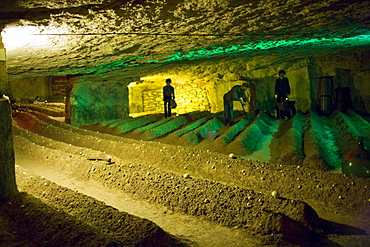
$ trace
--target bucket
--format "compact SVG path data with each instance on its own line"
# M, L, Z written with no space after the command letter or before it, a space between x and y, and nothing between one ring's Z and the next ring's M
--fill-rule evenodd
M210 141L214 141L216 137L217 133L217 131L215 130L206 130L206 139Z

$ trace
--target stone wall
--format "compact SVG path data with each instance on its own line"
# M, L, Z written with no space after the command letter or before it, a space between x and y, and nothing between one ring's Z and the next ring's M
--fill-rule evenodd
M48 77L37 77L18 80L14 81L10 81L11 94L12 98L21 103L29 103L33 102L36 96L40 96L42 101L45 100L50 101L54 101L62 102L65 96L66 96L67 78L66 76L50 76Z
M0 156L0 200L5 198L17 192L17 189L15 175L15 159L13 145L12 128L12 124L11 109L9 100L1 95L0 96ZM0 61L0 81L5 82L7 77L6 72L5 61L3 62ZM4 88L4 83L2 83L2 88L6 94L6 85ZM0 39L0 47L2 47L2 43Z
M370 106L370 64L370 53L365 52L358 54L349 54L344 56L322 57L312 57L303 59L287 58L265 55L249 59L243 58L224 59L217 61L195 61L182 64L146 75L142 77L155 78L139 83L133 83L129 99L130 105L130 113L137 113L149 111L163 112L160 100L156 101L155 106L146 107L146 100L143 100L144 90L152 90L145 95L154 94L153 90L159 90L164 84L165 79L170 76L173 80L173 85L179 88L175 91L181 91L181 85L192 85L199 84L197 88L201 88L205 96L204 105L208 105L205 109L214 112L223 111L223 103L222 96L234 85L244 83L240 78L246 79L251 84L251 101L247 107L247 111L256 110L274 112L274 86L278 71L283 68L287 73L286 77L290 80L291 91L290 100L295 101L296 109L304 112L310 110L316 111L320 102L320 96L318 90L320 77L333 76L334 83L333 89L340 87L350 87L354 111L370 112ZM179 101L181 108L181 103L187 104L196 98L191 93L184 91L189 96ZM198 108L193 106L187 109L177 108L180 112ZM235 110L242 110L239 105L235 104ZM158 91L154 97L158 97Z
M274 86L278 70L284 69L290 82L291 90L290 100L295 101L297 110L305 111L316 110L319 102L318 88L320 76L332 76L334 80L334 88L341 87L350 87L354 111L370 112L370 64L369 53L343 55L337 56L320 58L292 59L288 61L284 58L266 55L252 58L239 57L219 60L187 61L156 71L152 71L148 74L142 76L150 79L127 78L122 79L114 77L111 81L100 82L99 74L94 77L84 76L82 81L78 81L71 94L72 123L79 125L89 124L129 115L135 115L153 113L163 113L162 89L167 78L172 79L178 106L173 112L181 114L196 111L209 111L213 113L223 111L223 96L232 86L242 84L246 79L250 84L251 100L246 108L247 111L256 110L274 112ZM31 82L25 81L12 87L17 95L21 93L38 95L50 89L35 86L39 81L35 79ZM242 110L240 104L234 103L234 110ZM39 79L41 84L46 84L45 80Z
M12 194L16 193L17 189L15 175L15 159L13 146L12 125L11 109L9 100L2 95L10 93L7 82L6 61L1 61L3 59L0 59L0 91L0 111L0 174L0 200L5 198ZM0 35L0 50L4 48Z
M29 78L10 82L11 89L12 93L12 99L14 99L18 102L23 103L32 103L37 96L41 96L40 97L42 101L50 99L52 95L51 88L51 77L37 77L33 78Z
M334 88L343 87L349 87L354 111L370 113L370 52L364 52L362 53L347 54L346 56L338 56L319 58L312 60L316 67L315 72L312 76L316 78L323 75L329 76L333 76L333 83Z
M67 77L65 76L53 76L51 79L51 90L52 96L56 96L65 97L66 95L67 81Z
M311 109L310 80L308 68L308 61L300 61L292 63L280 63L278 67L271 66L271 60L267 56L248 61L241 59L236 59L227 61L195 63L191 65L177 67L164 73L148 75L151 79L130 84L129 89L130 90L129 105L130 113L153 112L163 112L163 102L158 98L162 98L161 92L166 77L171 77L175 88L176 100L178 104L176 112L181 114L192 111L203 110L210 111L213 113L223 111L223 95L227 92L235 85L240 85L247 81L250 85L250 101L245 108L246 111L252 111L258 109L262 111L266 110L272 112L274 111L274 87L278 69L285 69L291 84L291 100L296 101L296 107L304 111ZM241 104L235 103L234 110L242 110Z
M245 81L239 80L230 80L230 81L217 84L211 82L199 81L194 81L182 83L178 81L178 84L174 78L172 85L175 90L175 99L178 107L172 111L175 113L182 114L197 111L203 111L218 112L223 111L223 94L228 91L235 85L240 85ZM131 83L129 87L130 91L130 96L129 100L130 104L130 114L135 115L139 113L161 113L164 111L163 98L163 81L151 81L145 82ZM244 108L247 110L253 110L256 103L254 99ZM234 106L234 110L242 110L241 105L236 103ZM252 84L250 91L255 95L255 86Z
M177 104L177 108L172 111L175 113L181 114L196 111L210 111L210 104L208 100L206 89L205 87L198 84L192 85L176 85L176 83L171 84L175 89L175 100ZM163 94L162 85L158 85L159 87L154 90L149 88L142 90L142 95L137 95L134 97L142 97L143 107L144 112L164 112Z
M8 78L6 68L6 52L3 44L1 34L0 36L0 96L4 94L9 95L10 95L10 88L8 82Z
M5 94L10 94L7 83L6 60L2 61L2 57L0 55L0 120L1 118L0 125L0 200L5 198L17 192L17 189L15 177L15 159L13 145L12 128L12 124L11 109L9 100L2 95ZM2 48L4 54L3 58L5 58L5 51L0 35L0 53Z
M89 81L82 82L78 81L84 78L76 79L76 83L73 87L70 96L70 101L72 109L71 116L71 124L78 126L93 124L106 120L121 118L128 115L128 99L127 84L123 83L114 83L100 82L102 83L95 82L93 83Z

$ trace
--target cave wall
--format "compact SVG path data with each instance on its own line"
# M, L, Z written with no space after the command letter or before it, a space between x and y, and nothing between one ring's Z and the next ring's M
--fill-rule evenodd
M286 76L289 80L291 92L289 100L297 102L295 103L296 108L305 111L311 109L310 99L310 95L309 93L311 89L309 72L308 67L309 62L307 59L288 61L282 61L283 58L274 56L259 56L245 63L243 74L253 82L256 89L254 95L255 101L256 101L254 109L265 110L273 113L275 103L274 98L274 90L275 82L278 77L278 71L282 69L286 71Z
M33 77L35 78L30 78L19 80L14 81L10 81L10 85L12 93L12 98L21 103L32 103L37 96L41 96L40 97L42 101L50 99L52 95L51 88L51 77Z
M0 188L0 200L1 200L17 192L16 180L15 175L15 159L13 145L12 128L12 124L11 109L9 100L5 97L3 97L3 94L8 94L10 93L7 81L6 65L5 58L5 52L1 37L0 38L0 50L3 49L4 55L2 58L0 55L0 120L1 118L0 125Z
M223 111L223 95L233 86L248 81L251 86L250 90L252 98L247 107L247 111L256 110L274 112L274 86L278 71L284 69L290 82L291 88L290 100L295 101L296 109L305 112L309 110L317 110L317 105L319 101L318 90L319 78L323 76L332 76L334 80L334 88L347 86L351 87L351 91L353 99L353 109L357 111L364 111L369 112L370 106L369 98L370 92L368 83L369 77L369 62L366 53L362 54L352 54L345 56L297 59L289 59L271 55L267 55L251 58L231 58L220 60L188 61L161 68L142 75L150 80L140 80L140 78L125 81L116 79L111 82L97 82L99 77L76 84L72 91L71 97L72 113L72 123L76 125L90 124L131 114L163 112L161 91L166 78L172 79L178 105L176 112L181 114L198 110L205 110L214 113ZM241 106L236 103L234 110L241 110Z
M0 200L1 200L17 192L16 180L15 175L15 158L13 146L12 125L12 121L10 103L8 99L1 96L0 99L0 119L1 117L0 126L0 181Z
M70 93L70 103L72 108L71 117L71 124L78 126L92 124L106 120L115 119L128 115L128 91L126 83L104 82L94 82L94 83L87 81L81 83L77 80Z
M249 89L251 97L250 101L245 108L246 111L258 110L274 111L274 86L277 76L278 70L285 69L291 84L291 95L290 99L296 101L296 107L305 111L310 109L310 80L307 60L291 62L281 62L277 65L272 63L277 60L275 57L263 56L254 59L238 58L230 60L223 60L216 62L211 61L197 62L190 64L182 64L148 75L143 75L144 78L151 78L143 82L135 82L130 84L129 89L130 93L129 102L130 113L136 113L145 112L148 108L146 104L154 105L158 103L160 106L150 111L163 112L163 107L161 101L161 91L164 84L165 78L171 78L175 89L175 93L178 105L176 112L180 114L193 111L202 111L206 110L214 113L223 111L223 95L227 92L235 85L240 85L247 81L250 85ZM153 97L151 102L145 102L145 91L157 92L157 98ZM235 103L234 110L242 110L241 104Z
M130 83L129 87L129 107L130 115L135 116L139 113L159 113L164 112L163 93L163 87L166 85L165 80L159 79L148 80ZM182 114L197 111L211 111L211 106L208 97L206 83L203 81L188 83L183 83L173 78L171 85L175 88L175 99L178 107L171 112L173 113Z
M354 110L359 112L370 113L370 52L364 52L362 53L354 53L341 56L324 57L313 59L312 62L314 64L311 77L316 78L320 76L333 76L333 80L334 88L343 87L349 87L351 95L351 99ZM314 95L317 91L313 91ZM313 87L314 90L318 87Z
M4 94L9 95L10 93L10 88L8 83L8 79L6 67L6 53L3 42L2 43L2 38L0 35L0 96Z
M181 64L159 72L142 76L152 78L163 78L159 81L152 80L150 86L144 83L140 85L132 85L130 92L130 112L145 112L146 107L143 98L143 92L147 89L155 87L158 91L164 84L164 78L171 76L176 92L180 85L185 84L200 88L206 87L206 97L209 104L208 110L212 112L223 111L223 96L232 86L241 84L246 80L250 85L251 100L245 110L249 111L257 109L274 113L274 86L278 71L283 68L287 73L286 77L290 80L291 91L290 100L295 101L296 109L305 112L309 110L320 111L321 97L319 87L321 77L333 77L333 86L331 111L335 111L335 88L350 87L354 110L361 112L369 112L370 102L369 73L369 53L362 53L343 56L324 57L318 58L313 57L302 59L290 59L269 55L259 56L251 59L245 58L237 58L215 62L204 61L191 64ZM189 94L178 105L179 109L185 104L194 101L194 96ZM195 107L187 109L182 109L180 113L203 109ZM241 110L240 104L234 104L234 109ZM158 108L157 111L161 112L163 108Z

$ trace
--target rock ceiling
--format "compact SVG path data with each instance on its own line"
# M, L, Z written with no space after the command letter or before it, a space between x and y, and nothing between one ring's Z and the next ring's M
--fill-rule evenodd
M118 77L134 77L153 69L206 59L212 61L234 57L247 57L263 54L283 54L287 57L310 56L369 50L370 44L370 1L326 0L190 0L94 0L90 1L80 0L0 0L0 26L3 30L2 35L7 52L7 65L10 80L39 76L74 74L86 74L102 76L102 80Z

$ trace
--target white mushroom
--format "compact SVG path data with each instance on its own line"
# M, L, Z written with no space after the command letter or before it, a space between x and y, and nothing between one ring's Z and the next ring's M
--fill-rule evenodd
M274 191L270 194L275 198L279 198L280 196L280 192L276 191Z

